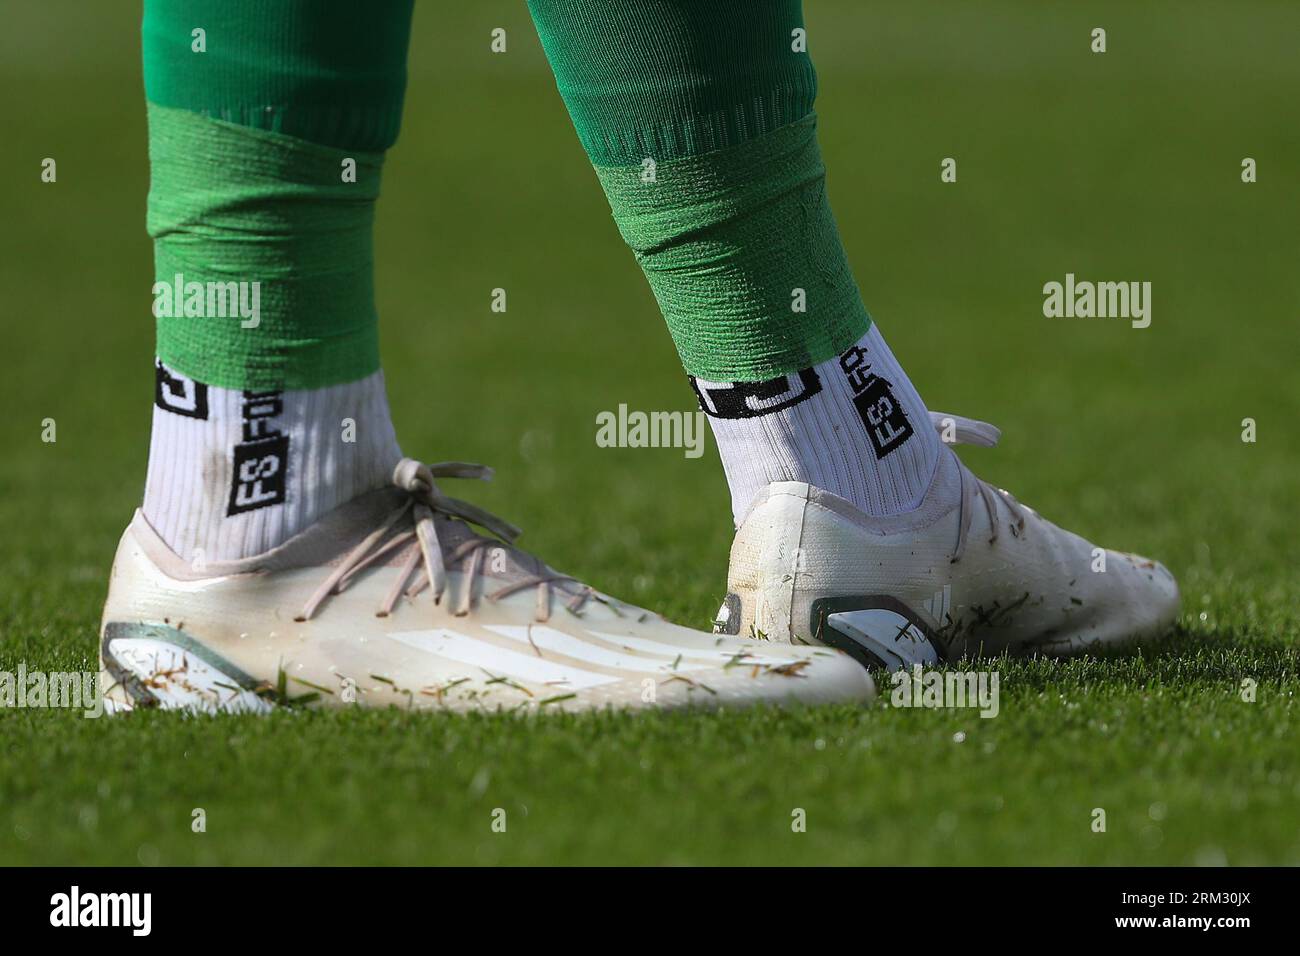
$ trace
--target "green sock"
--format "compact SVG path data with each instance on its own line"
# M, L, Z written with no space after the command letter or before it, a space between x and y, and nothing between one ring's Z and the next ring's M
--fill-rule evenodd
M392 145L398 134L406 80L406 62L413 0L275 0L146 0L142 28L145 90L150 103L189 110L208 117L349 150L382 151Z
M797 34L804 27L800 0L528 0L561 93L606 194L618 227L642 266L688 373L714 381L760 381L814 365L843 351L864 334L871 323L850 272L825 193L825 173L815 135L815 72Z
M384 152L397 137L403 98L412 0L379 0L363 5L333 0L269 5L258 0L146 0L142 27L152 175L147 223L155 242L155 305L158 357L173 369L208 384L234 389L308 389L358 380L379 369L371 232ZM243 311L231 307L232 296L242 295Z
M155 244L156 383L148 478L141 512L175 554L212 560L238 560L275 548L344 502L389 482L399 456L380 367L373 285L372 227L384 152L397 138L413 0L373 0L365 5L337 0L146 0L142 33L151 171L147 226Z

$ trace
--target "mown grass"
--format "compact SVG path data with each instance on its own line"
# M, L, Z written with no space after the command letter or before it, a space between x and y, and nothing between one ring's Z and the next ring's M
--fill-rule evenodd
M1099 3L1082 10L1009 0L973 6L952 3L810 3L810 39L822 80L820 116L832 201L867 303L931 407L992 419L1005 428L1002 448L970 453L972 466L1065 526L1166 560L1185 590L1180 634L1143 654L1064 663L1000 662L1000 714L889 708L553 717L298 713L212 720L146 713L110 722L50 711L0 711L0 863L1300 863L1300 789L1295 731L1300 600L1294 506L1300 495L1295 275L1300 146L1292 116L1300 64L1282 38L1297 35L1300 10L1282 3ZM723 593L730 515L716 453L596 448L595 415L606 408L689 409L692 401L649 293L617 234L551 82L521 3L419 8L405 131L389 162L379 217L378 281L386 366L398 427L408 454L492 462L501 477L474 497L526 527L526 545L612 592L702 626ZM89 667L112 549L142 490L151 400L150 249L143 225L147 172L134 7L22 0L0 42L0 89L6 90L0 276L7 369L0 381L0 670ZM1041 286L1065 276L1153 281L1153 325L1043 318ZM510 54L488 53L491 27L508 28ZM1107 26L1109 53L1088 53L1089 29ZM958 158L958 183L939 183L939 161ZM43 157L59 159L58 183L39 182ZM509 289L507 314L488 310L493 287ZM1259 183L1239 182L1244 156L1258 160ZM1242 419L1256 419L1258 442L1241 442ZM43 419L57 422L57 443L41 442ZM1094 809L1106 810L1107 832L1093 833ZM206 833L191 830L194 809L206 811Z

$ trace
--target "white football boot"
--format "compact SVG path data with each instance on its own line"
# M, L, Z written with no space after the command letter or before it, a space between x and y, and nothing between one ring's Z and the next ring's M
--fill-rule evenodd
M284 705L392 707L454 710L637 708L866 700L874 693L870 676L853 658L828 648L800 649L702 633L669 623L655 614L614 600L510 546L519 530L472 505L441 494L434 477L489 477L487 468L461 463L425 465L406 458L396 468L393 487L361 495L270 552L252 558L194 567L171 551L138 511L123 536L114 562L101 633L102 684L108 708L166 707L206 711L263 711ZM497 536L476 534L469 522Z
M828 645L842 649L867 665L893 669L1003 653L1061 655L1159 637L1169 630L1179 611L1179 592L1173 576L1159 562L1093 546L974 476L948 447L922 506L910 513L885 518L869 516L834 494L801 482L774 482L756 497L738 531L731 550L728 595L715 623L715 633L752 635L775 641ZM932 412L934 426L959 441L993 447L1000 434L994 425Z

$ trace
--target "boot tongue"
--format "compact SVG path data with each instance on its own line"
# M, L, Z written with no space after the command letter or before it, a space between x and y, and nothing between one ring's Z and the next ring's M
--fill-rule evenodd
M279 570L332 565L338 562L397 508L402 506L405 497L397 489L386 487L364 493L328 512L317 521L272 550L262 555L214 568L214 573L236 573L242 570ZM249 565L245 569L235 565Z
M955 440L955 443L966 444L984 447L995 447L1000 439L1000 428L990 423L949 413L930 411L930 416L932 424L944 442Z

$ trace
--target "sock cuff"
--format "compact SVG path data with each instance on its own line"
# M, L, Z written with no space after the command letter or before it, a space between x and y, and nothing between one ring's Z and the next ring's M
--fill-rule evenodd
M406 82L406 66L413 0L370 0L362 5L346 0L275 3L273 12L263 0L145 0L142 28L144 77L147 99L156 104L189 110L205 116L341 148L380 151L392 145L398 135Z
M811 112L816 93L816 76L805 44L797 41L795 32L803 29L801 0L528 0L538 32L582 144L595 165L612 166L677 159L737 145L793 122Z
M147 227L155 242L154 312L157 322L157 353L168 365L205 383L233 389L316 388L362 378L379 368L377 318L374 306L372 228L384 154L339 150L283 135L207 118L188 111L149 104L151 178Z
M387 485L401 456L390 417L382 372L338 386L300 390L231 390L196 381L156 361L152 438L143 511L150 524L174 552L187 560L214 561L234 560L265 552L356 495Z
M634 251L664 315L685 368L692 375L715 381L760 381L812 366L840 353L864 334L871 324L850 270L825 193L825 171L816 137L816 117L812 115L738 146L652 166L596 167L621 234Z

